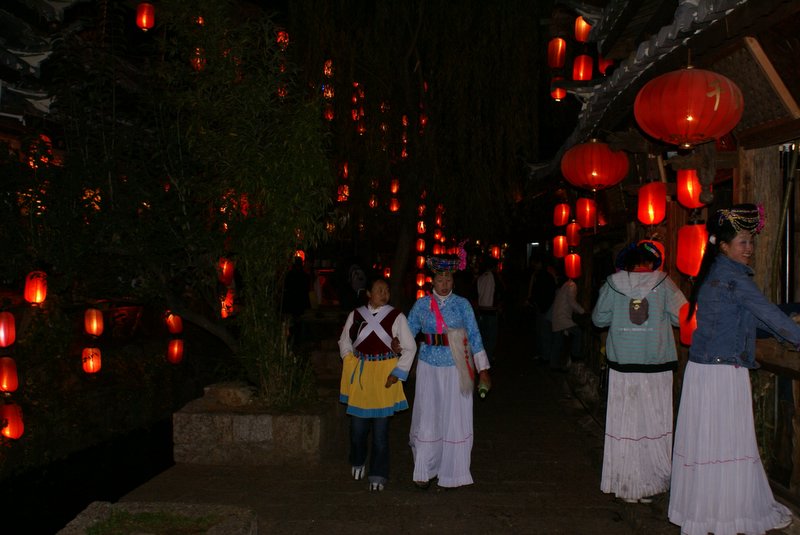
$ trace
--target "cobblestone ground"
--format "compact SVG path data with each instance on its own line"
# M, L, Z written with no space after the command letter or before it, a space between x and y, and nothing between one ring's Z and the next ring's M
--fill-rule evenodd
M125 496L122 501L210 502L243 506L255 510L259 517L259 533L294 534L344 534L360 532L462 534L622 534L679 535L680 530L667 521L667 495L658 496L653 504L627 504L599 491L602 450L602 417L591 415L573 395L564 374L550 371L530 360L528 329L502 330L498 362L493 371L493 388L485 400L475 399L475 441L472 458L473 485L453 490L436 489L418 490L411 481L412 462L408 439L410 410L394 417L391 424L392 477L384 492L369 492L365 481L352 481L344 444L318 467L221 467L177 465ZM413 394L413 377L405 389Z

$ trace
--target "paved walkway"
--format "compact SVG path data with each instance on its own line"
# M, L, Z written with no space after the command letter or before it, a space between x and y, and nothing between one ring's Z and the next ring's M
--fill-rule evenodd
M501 347L499 364L493 370L494 387L485 400L475 399L475 442L472 458L473 485L453 490L418 490L411 481L412 459L407 442L411 411L394 416L391 426L392 478L384 492L368 492L366 482L351 480L345 445L335 455L317 467L230 467L176 465L123 497L121 501L151 501L230 504L254 509L259 518L259 533L282 534L422 533L451 534L616 534L679 535L679 529L666 520L667 495L660 496L653 504L627 504L599 491L602 450L602 423L595 420L571 394L564 375L534 364L512 346L529 346L524 339L510 344L507 336Z

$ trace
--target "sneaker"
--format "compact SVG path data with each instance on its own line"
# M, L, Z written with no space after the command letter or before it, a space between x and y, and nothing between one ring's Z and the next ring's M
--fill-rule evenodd
M354 466L351 468L351 472L352 476L355 480L359 480L363 479L364 475L365 467L364 465L360 466Z
M369 488L370 491L383 491L384 489L384 484L382 483L375 482L371 482Z

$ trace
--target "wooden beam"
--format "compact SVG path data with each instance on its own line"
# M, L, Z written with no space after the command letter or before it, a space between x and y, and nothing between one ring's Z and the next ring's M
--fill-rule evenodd
M748 50L758 65L767 80L779 98L785 109L792 119L796 119L800 118L800 108L795 100L785 85L756 38L752 37L744 37L743 41Z

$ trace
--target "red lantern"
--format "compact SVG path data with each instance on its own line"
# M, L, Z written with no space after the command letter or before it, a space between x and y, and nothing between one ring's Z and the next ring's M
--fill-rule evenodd
M495 246L491 246L490 251L491 257L495 259L499 259L501 254L501 250L499 246L493 245Z
M140 3L137 7L136 21L139 28L146 32L154 26L154 6L149 3Z
M0 357L0 392L9 393L16 391L18 387L18 377L16 364L13 358L9 357Z
M567 224L569 220L570 212L570 208L569 204L565 203L560 203L555 206L554 211L553 222L554 226L563 226Z
M424 234L426 230L425 224L423 220L419 220L417 224L417 233L420 234Z
M553 69L561 68L565 65L566 42L563 38L557 37L550 40L548 44L547 56L548 66Z
M419 272L416 276L416 285L419 287L423 287L425 283L425 275L423 272Z
M557 102L561 100L566 97L566 88L556 85L556 81L557 82L565 79L560 76L554 76L551 81L551 90L550 92L551 98Z
M390 203L390 210L391 212L395 212L399 211L400 207L400 203L398 198L392 197Z
M92 374L100 371L101 367L101 352L99 348L89 347L82 350L82 363L83 371L88 374Z
M592 26L586 22L582 16L578 16L575 21L575 29L574 27L575 40L579 42L584 43L588 41L590 31Z
M224 286L229 286L233 283L235 265L233 261L221 256L218 262L217 270L218 276L218 281Z
M677 171L677 198L679 203L685 207L691 209L703 208L704 204L700 200L700 196L702 188L695 170L691 169L682 169Z
M424 252L426 247L425 240L421 238L419 238L416 243L416 251L421 253Z
M666 184L662 182L650 182L640 187L638 194L638 218L641 223L648 225L654 225L662 222L666 213Z
M390 192L393 194L397 194L399 190L399 180L397 179L392 179L390 182Z
M596 204L593 199L585 198L579 198L576 202L576 222L583 228L590 228L594 227L596 220Z
M577 222L572 222L566 226L566 241L568 246L577 247L580 243L581 236L580 235L581 226Z
M425 265L425 257L423 256L417 256L416 259L416 268L419 269L423 269Z
M391 268L389 267L385 267L383 270L383 278L388 279L392 278L391 277Z
M13 344L15 340L15 318L11 312L4 311L0 313L0 347L4 348Z
M24 296L25 300L32 304L40 304L45 300L47 292L47 277L45 272L41 271L34 271L27 274L24 292Z
M604 76L606 75L607 69L613 65L614 61L611 59L603 58L602 56L598 58L598 71Z
M180 334L183 330L183 325L181 316L175 314L168 310L165 316L165 323L170 334Z
M435 244L434 244L432 248L432 252L434 255L438 255L442 254L443 249L441 245L437 243Z
M566 235L560 235L553 238L553 256L556 258L562 258L566 255L568 248Z
M369 207L373 209L377 207L378 205L378 200L376 195L375 194L371 194L368 203Z
M581 259L578 253L570 253L565 258L565 273L568 278L572 279L576 279L580 277L581 273Z
M222 319L227 318L235 314L235 290L229 287L225 295L221 300L220 305L221 303L220 315Z
M172 364L177 364L181 362L183 358L184 350L184 341L181 339L172 339L168 341L167 360Z
M692 344L692 336L697 327L697 312L696 308L694 313L691 319L688 319L689 303L684 303L679 310L680 340L682 344L689 346Z
M416 298L419 299L425 296L426 295L425 290L421 289L418 289L416 293Z
M0 405L0 426L5 424L2 428L2 435L11 439L18 439L24 434L24 427L22 411L19 405L12 402Z
M637 123L645 132L653 137L685 148L721 137L731 131L741 119L744 104L742 94L736 84L726 77L710 71L690 67L662 75L648 82L638 93L634 103L634 113Z
M708 234L704 224L688 224L678 229L676 264L678 270L687 275L693 277L698 274L708 238Z
M629 165L628 158L623 151L612 151L607 144L592 140L592 141L574 146L565 153L561 161L561 171L565 178L574 186L595 191L604 189L617 184L628 174Z
M584 54L576 56L573 62L573 70L572 79L578 81L587 81L592 79L592 75L593 61L591 56Z
M90 308L85 311L84 318L84 325L86 333L93 336L100 336L104 330L103 315L99 309L94 308Z

